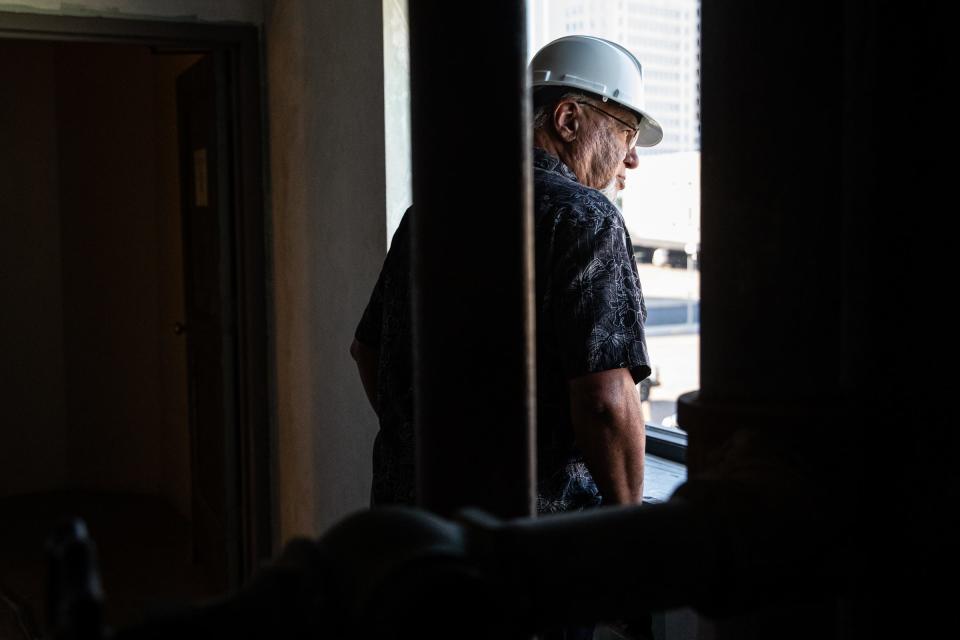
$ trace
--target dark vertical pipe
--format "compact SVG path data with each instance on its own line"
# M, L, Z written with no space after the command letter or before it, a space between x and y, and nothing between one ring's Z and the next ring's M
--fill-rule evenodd
M496 2L483 4L483 19L471 20L458 3L410 0L410 32L414 215L412 221L415 399L419 504L443 515L465 505L478 506L501 516L520 516L532 513L534 390L532 242L529 103L526 73L525 5L521 2Z
M844 368L830 358L842 352L844 339L843 268L849 241L844 236L840 142L842 131L842 31L834 2L802 2L760 6L750 2L704 2L702 21L702 243L701 388L695 401L682 399L678 413L691 438L687 457L691 472L699 472L703 458L747 423L812 440L812 431L839 417L838 402L844 390ZM806 98L816 94L816 108ZM805 87L799 77L811 77Z
M838 604L831 560L840 556L850 517L834 500L843 501L846 489L837 471L847 447L840 399L844 391L844 252L849 246L844 227L841 139L843 131L842 21L836 19L836 3L824 1L766 4L735 1L702 3L702 189L701 366L699 395L680 400L677 417L690 436L687 458L690 481L680 495L694 501L698 490L730 506L718 511L704 498L696 506L711 515L718 567L702 609L721 614L712 631L717 640L771 636L787 638L829 635ZM762 575L761 556L784 576L794 576L793 584L780 587L779 603L737 577ZM831 498L807 503L813 484L830 488ZM747 605L742 619L734 617L729 603L739 598ZM820 551L804 559L797 549Z
M938 386L943 363L955 360L946 347L950 330L939 327L923 302L943 299L943 279L956 257L937 242L944 203L954 199L955 167L942 156L956 149L951 126L929 134L924 128L950 119L943 73L953 23L939 5L928 3L909 11L865 0L764 4L732 0L704 3L702 60L703 219L701 392L681 399L678 418L690 435L688 461L691 478L733 468L730 450L747 441L756 450L788 452L793 466L806 475L807 494L825 487L830 493L807 512L830 524L802 537L779 539L784 566L796 561L795 551L825 537L841 571L844 591L831 602L829 583L820 581L807 595L828 596L820 612L795 607L715 626L714 638L791 637L809 620L821 628L818 637L870 638L879 634L924 636L917 627L953 611L933 604L937 570L948 580L956 576L946 556L956 548L956 533L943 526L947 505L956 504L956 453L954 393ZM778 489L762 518L772 523L770 512L799 512L798 502ZM759 467L750 470L738 460L738 474L754 474L727 493L764 482ZM745 541L747 529L733 518L728 539ZM791 582L809 580L811 565L796 564ZM900 79L910 89L894 96L889 88ZM911 244L915 232L925 239L925 248Z
M709 250L710 265L703 264L702 291L704 312L710 304L711 315L702 322L702 391L725 400L772 402L819 402L838 394L840 369L815 367L815 355L838 352L841 338L842 287L837 274L843 263L840 157L842 74L840 64L841 30L834 3L819 1L758 8L751 2L704 6L702 37L702 173L704 258ZM798 97L798 76L816 71L817 109Z

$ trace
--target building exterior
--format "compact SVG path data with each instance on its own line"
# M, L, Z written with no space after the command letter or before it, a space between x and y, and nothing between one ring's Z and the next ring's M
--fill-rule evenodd
M664 138L659 146L641 153L654 154L700 150L699 101L700 0L532 0L530 6L530 55L549 41L567 34L593 35L615 41L630 49L640 60L643 66L647 109L664 127Z

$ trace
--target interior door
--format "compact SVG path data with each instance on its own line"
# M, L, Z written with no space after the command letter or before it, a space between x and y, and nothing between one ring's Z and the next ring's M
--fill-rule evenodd
M236 349L234 301L232 280L229 149L226 109L225 58L212 52L184 72L177 80L177 92L184 255L186 330L189 376L190 422L192 450L192 506L195 560L202 565L216 589L235 585L238 579L239 537L237 426L235 406L235 367Z

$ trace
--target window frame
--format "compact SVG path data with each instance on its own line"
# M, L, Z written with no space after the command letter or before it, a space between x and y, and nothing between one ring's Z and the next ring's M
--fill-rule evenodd
M687 434L662 427L662 426L646 423L646 455L653 455L686 466Z

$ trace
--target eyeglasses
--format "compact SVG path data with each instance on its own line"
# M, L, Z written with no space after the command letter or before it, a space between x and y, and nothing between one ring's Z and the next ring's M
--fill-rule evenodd
M633 131L633 135L627 146L628 151L632 150L636 145L638 141L640 133L640 127L636 125L636 127L606 111L588 102L576 102L576 104L584 105L590 107L619 122L625 126L630 130Z

